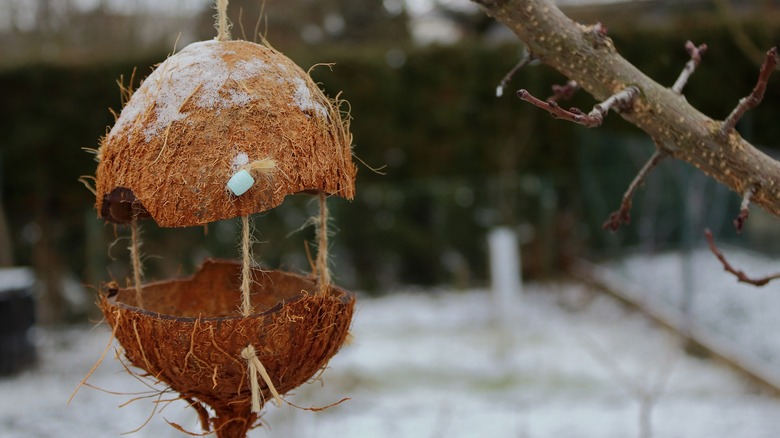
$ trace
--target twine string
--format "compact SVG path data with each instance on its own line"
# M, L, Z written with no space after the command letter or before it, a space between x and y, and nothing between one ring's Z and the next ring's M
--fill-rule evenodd
M132 264L134 286L136 294L137 307L143 308L142 285L143 268L141 260L140 249L141 244L140 239L140 231L137 219L133 218L130 223L131 233L131 244L129 248Z
M248 215L242 217L242 243L241 247L242 257L242 263L241 284L240 288L242 293L242 304L241 308L242 316L246 317L252 314L251 293L251 287L252 279L251 275L252 259L251 224Z
M231 39L230 32L231 24L228 19L227 14L228 0L216 0L216 7L217 11L215 27L216 27L218 33L216 37L217 41L227 41Z
M315 268L317 272L319 283L321 293L325 294L331 281L331 276L328 264L328 219L327 196L322 190L319 194L319 199L320 209L319 220L316 227L316 237L318 241L318 249Z
M259 386L258 375L262 378L273 395L278 406L281 406L281 399L266 370L256 353L254 346L250 344L242 350L241 355L247 362L248 369L250 376L250 380L252 411L256 413L260 412L262 405L261 401L262 393ZM251 273L252 264L251 239L251 223L248 215L242 217L242 244L241 248L242 256L242 280L241 284L242 300L241 316L248 317L252 314L251 295L250 291L252 282Z
M277 405L281 407L282 403L281 398L275 387L271 381L270 377L265 368L257 356L255 348L250 344L242 350L241 357L247 361L250 374L251 394L252 412L259 413L262 406L260 400L262 393L259 388L258 372L272 394Z

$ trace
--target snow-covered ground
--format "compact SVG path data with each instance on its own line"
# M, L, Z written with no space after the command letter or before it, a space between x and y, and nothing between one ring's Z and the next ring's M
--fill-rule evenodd
M734 276L724 271L721 264L707 247L689 252L667 252L654 255L643 253L601 266L597 270L602 277L623 295L674 320L683 325L688 324L694 333L699 333L717 348L753 367L780 388L780 324L780 279L761 287L738 282ZM721 248L731 264L755 279L780 271L780 263L755 253L732 247Z
M775 437L780 429L780 401L722 364L685 355L678 338L636 312L603 295L576 284L527 285L522 298L504 328L495 322L489 294L483 291L418 294L401 293L378 299L361 298L353 329L355 340L333 359L322 380L299 388L288 400L300 406L326 406L348 396L352 398L321 413L268 405L264 419L268 426L251 431L252 437L635 437L643 427L655 437ZM200 432L195 414L180 402L156 404L157 395L124 371L111 352L88 382L113 394L83 386L68 406L67 399L110 341L105 325L41 333L41 366L13 378L0 379L0 436L7 438L68 437L111 437L143 427L133 436L162 438L187 436L165 422L174 422L193 432ZM162 409L143 426L156 406ZM170 394L161 396L163 401L173 398Z

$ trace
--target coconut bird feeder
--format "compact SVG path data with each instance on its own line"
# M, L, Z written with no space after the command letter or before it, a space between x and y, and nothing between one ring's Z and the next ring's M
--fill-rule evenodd
M330 283L327 258L326 197L332 195L353 199L355 175L348 124L342 120L337 103L327 98L309 76L287 57L266 45L228 39L224 22L226 2L219 2L219 38L191 44L158 65L130 97L98 151L96 179L96 206L99 216L109 222L130 225L132 240L133 285L121 289L114 282L103 288L99 305L130 363L177 392L197 411L204 429L223 437L242 437L259 423L264 400L276 399L314 377L340 348L347 336L354 308L354 296ZM241 260L206 260L193 277L142 284L136 232L138 220L151 219L164 228L195 226L238 216L243 222ZM319 195L318 252L313 274L306 276L257 269L251 254L249 215L279 206L287 195L303 192Z

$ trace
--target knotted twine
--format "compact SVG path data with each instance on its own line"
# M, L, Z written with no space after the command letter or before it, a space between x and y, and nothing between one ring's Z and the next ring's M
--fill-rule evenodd
M250 376L252 412L259 413L261 409L260 396L262 394L259 387L258 372L273 395L276 402L277 406L281 406L281 398L271 381L269 376L265 368L257 356L255 348L250 344L243 349L241 354L242 358L246 360L248 364Z
M319 282L319 294L325 294L330 284L330 272L328 268L328 230L327 225L328 219L327 198L325 192L320 192L319 197L320 210L319 215L319 220L316 224L316 237L318 241L318 250L315 267ZM262 363L259 359L255 348L251 343L241 351L241 357L246 360L250 377L252 412L260 412L262 406L261 401L262 393L259 386L258 375L262 378L269 390L274 396L277 406L281 406L281 398ZM251 233L251 224L248 216L242 216L242 281L241 285L242 299L242 315L247 317L252 314L251 297L251 268L253 263Z
M251 224L248 216L242 216L242 242L241 246L242 260L241 284L242 300L241 312L244 317L250 316L253 311L251 302L252 266L254 262L252 252ZM252 412L259 413L262 406L260 402L261 392L259 388L258 373L273 395L277 405L281 407L281 399L265 368L259 359L253 345L249 344L241 351L241 357L247 361L247 365L250 376L252 408ZM276 169L274 160L268 158L255 161L245 166L244 170L253 173L258 173L266 179L270 178Z
M276 402L277 406L281 406L281 398L262 363L259 359L254 346L250 343L241 351L241 357L247 361L247 365L250 378L252 412L259 413L262 407L260 400L262 394L259 387L258 374L262 378L266 385L273 395ZM243 317L248 317L252 314L251 295L251 268L253 263L253 259L251 249L252 244L251 239L251 224L248 216L242 216L242 244L241 248L242 256L242 280L241 284L242 300L241 312Z
M252 412L259 413L262 407L260 402L261 392L259 388L258 373L274 396L277 405L281 407L281 399L264 366L257 356L254 346L250 343L241 351L241 357L246 360L250 377ZM251 293L251 269L253 262L251 247L251 227L249 216L242 216L242 237L241 246L242 260L241 285L242 299L241 312L243 317L248 317L252 314ZM217 13L215 26L218 32L217 41L230 41L230 25L227 15L228 0L216 0ZM247 166L249 172L258 171L266 176L272 173L275 167L272 160L257 160L257 166Z
M320 211L316 229L316 237L318 241L318 252L315 267L319 285L319 294L326 294L331 280L328 264L328 212L326 200L327 196L325 192L320 192L319 197ZM259 413L262 407L260 401L262 394L259 387L258 374L263 380L274 397L277 406L281 406L281 398L262 363L259 359L255 348L251 343L241 351L241 357L246 360L250 377L252 412ZM251 227L249 216L242 216L242 280L241 284L242 300L241 312L244 317L250 316L252 312L251 299L251 269L253 262L251 251ZM217 41L224 41L230 40L229 28L230 24L227 18L227 10L228 0L217 0L217 18L216 25L218 32ZM275 163L272 159L257 160L246 167L246 171L259 173L268 179L276 169Z

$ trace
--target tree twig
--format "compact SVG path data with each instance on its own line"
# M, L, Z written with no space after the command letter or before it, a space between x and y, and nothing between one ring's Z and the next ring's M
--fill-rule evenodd
M754 185L747 189L743 195L743 197L738 216L734 219L733 223L738 233L741 233L744 227L744 225L749 215L749 208L750 202L753 196L758 190L758 186Z
M701 61L701 56L707 51L707 44L702 44L696 47L690 40L685 42L685 48L690 56L690 60L686 64L680 75L672 87L672 90L677 93L681 94L690 77L699 65Z
M639 91L636 87L630 86L609 97L601 103L595 105L591 111L587 114L577 108L563 109L554 100L543 101L533 96L527 90L522 89L517 92L519 98L547 111L554 117L573 122L588 127L596 127L601 125L606 114L614 106L620 110L628 108L636 97L639 95Z
M608 28L600 22L597 23L589 27L589 30L599 44L607 44Z
M752 145L732 129L724 135L720 134L722 123L703 114L670 87L659 84L640 71L618 53L613 42L602 30L576 23L560 11L551 0L471 0L481 6L485 12L510 29L540 61L577 83L597 100L603 100L628 87L635 87L640 91L630 111L620 112L621 117L643 130L656 142L657 146L671 157L690 163L741 196L749 186L756 184L763 188L780 187L780 163ZM752 197L751 203L757 205L774 215L780 217L780 190L761 189Z
M556 84L552 86L553 95L547 98L548 103L550 101L560 102L562 100L570 100L573 96L580 88L579 84L573 80L568 80L565 85L560 85Z
M761 67L756 85L750 94L739 101L737 105L724 122L720 129L721 135L727 135L732 131L745 112L755 107L762 101L768 80L771 74L774 70L778 61L778 55L777 48L773 47L766 53L766 57Z
M734 275L738 281L758 286L763 286L776 279L780 278L780 273L778 273L759 278L750 278L745 272L734 267L729 263L721 251L716 246L713 235L709 229L705 229L704 234L708 241L710 250L723 265L724 270Z
M624 194L619 210L611 213L607 220L603 223L602 228L614 232L623 224L629 225L630 221L630 213L633 197L638 187L642 185L649 174L667 155L657 148L651 157L640 170L633 180Z
M506 86L515 74L520 70L532 62L536 59L531 52L526 49L521 60L504 76L499 84L496 89L496 97L503 97L503 92Z

